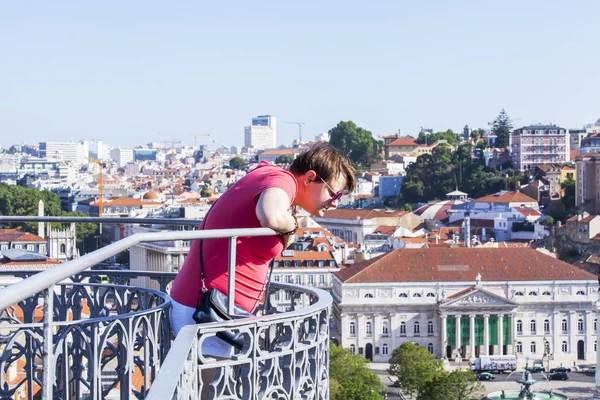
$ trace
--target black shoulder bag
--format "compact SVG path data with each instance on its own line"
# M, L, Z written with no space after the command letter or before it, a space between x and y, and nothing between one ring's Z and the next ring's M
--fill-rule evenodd
M234 307L234 315L228 314L228 296L215 288L207 289L205 285L205 280L203 256L203 240L200 238L199 258L200 270L200 274L202 286L199 292L195 311L193 315L194 321L199 324L202 323L221 322L230 320L247 318L255 315L236 305ZM235 333L231 331L221 331L216 334L217 337L236 348L238 351L242 350L244 343L244 335L240 333ZM268 293L273 264L271 261L271 269L266 287L266 297L268 300ZM204 217L203 230L205 225L210 209ZM265 305L267 304L267 300L265 300Z

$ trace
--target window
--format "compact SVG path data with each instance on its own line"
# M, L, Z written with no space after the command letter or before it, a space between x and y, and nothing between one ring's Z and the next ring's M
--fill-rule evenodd
M8 250L8 245L3 244L3 245L0 246L0 251L7 250Z
M531 342L530 346L530 350L532 354L535 354L536 352L536 344L535 342Z
M370 337L371 335L372 337L372 324L371 322L367 322L366 325L366 335Z
M293 279L292 275L286 275L286 283L293 283Z
M597 341L594 341L594 350L596 353L597 349Z
M381 351L381 353L383 356L387 356L389 353L389 349L387 344L383 344Z
M564 319L561 321L561 325L562 333L568 333L568 323L566 319Z
M294 267L299 267L301 266L301 262L298 260L294 260L293 265L294 263Z
M516 324L517 328L515 329L517 329L517 333L518 335L522 335L522 322L521 320L517 320L517 326Z
M420 293L415 293L414 292L413 297L420 297L418 298L422 297Z
M550 324L549 320L544 320L543 326L544 332L544 334L549 334L550 332Z
M428 351L432 354L433 354L434 350L433 344L431 343L429 343L427 347Z
M280 277L281 276L278 275L274 276L274 280L275 282L279 282L280 281Z
M400 327L400 334L401 336L405 336L406 334L406 324L405 322L401 322Z
M414 324L414 333L415 335L419 335L420 331L420 328L419 323L417 320Z
M583 319L578 319L577 324L578 333L584 333L584 323Z
M427 293L426 297L435 297L435 294L431 292Z
M530 296L536 296L538 295L537 292L533 291L531 291L527 294Z
M533 320L530 323L530 328L531 334L535 334L536 332L536 322L537 321Z
M402 293L398 296L401 298L406 298L408 297L406 293Z
M593 325L593 329L595 333L597 330L597 319L594 319Z
M287 261L287 260L283 262L283 266L285 267L289 267L290 265L290 261Z
M295 283L297 284L301 284L302 282L301 275L296 275L295 278Z
M523 351L522 347L522 343L521 342L517 342L516 347L516 352L518 353L522 353Z
M580 291L582 290L578 291L577 291L576 295L580 295L583 296L585 295L584 291Z
M428 324L427 328L427 332L429 336L433 336L434 332L434 326L432 321L429 321Z
M310 274L312 275L308 275L307 280L307 284L310 285L314 285L314 275Z
M518 291L513 295L518 296L524 296L524 293L520 291Z
M356 354L356 348L354 344L351 344L350 347L351 352L352 350L352 354Z
M291 293L288 291L283 292L285 293L285 300L290 300L291 298Z
M350 322L349 328L349 332L350 336L355 337L356 335L356 326L355 322Z
M562 341L561 345L561 349L563 353L567 353L568 351L568 346L566 341Z
M364 295L364 298L373 298L373 295L368 293Z
M319 284L321 285L325 285L326 283L326 276L325 274L321 274L320 276L319 274Z
M389 336L389 327L387 322L384 322L382 328L382 335L386 337Z
M312 267L313 265L313 261L311 260L307 260L306 262L306 266L308 267Z
M34 251L34 245L30 244L27 245L27 250L30 251Z
M16 249L22 249L22 245L21 244L17 244L13 247ZM64 244L62 244L61 246L61 250L63 248Z

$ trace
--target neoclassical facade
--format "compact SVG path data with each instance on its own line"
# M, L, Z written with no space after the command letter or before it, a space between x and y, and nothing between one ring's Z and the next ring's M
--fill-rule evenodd
M551 364L596 363L596 325L595 302L597 298L598 282L595 275L530 248L430 248L426 249L400 249L342 270L335 275L332 293L334 300L332 335L342 345L376 362L387 362L394 348L406 341L411 341L426 347L438 358L467 359L481 355L504 355L515 354L519 357Z

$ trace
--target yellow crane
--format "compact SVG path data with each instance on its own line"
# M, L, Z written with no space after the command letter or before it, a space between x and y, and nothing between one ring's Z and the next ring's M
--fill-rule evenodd
M158 143L166 144L170 144L171 146L171 162L172 164L175 160L175 153L176 155L175 146L176 144L180 144L183 142L179 141L176 141L175 139L175 135L174 137L173 135L172 140L166 141L161 141Z
M193 134L188 134L194 136L194 151L197 147L197 137L200 136L205 136L207 137L212 135L210 134L204 134L197 133Z

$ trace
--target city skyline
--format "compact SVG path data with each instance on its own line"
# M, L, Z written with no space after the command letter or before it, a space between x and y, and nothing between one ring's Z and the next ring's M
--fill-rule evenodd
M298 135L298 127L281 121L302 121L304 141L332 128L341 120L351 120L377 137L397 133L416 135L421 127L459 131L466 124L473 128L486 128L504 107L517 128L537 122L553 123L571 130L600 119L600 106L595 94L600 88L600 71L595 67L600 58L594 51L600 36L595 26L600 4L587 0L575 8L556 1L504 2L502 8L470 1L448 4L439 1L424 5L381 2L367 7L357 3L257 4L238 3L228 9L218 4L181 3L178 7L166 7L156 2L100 5L65 2L58 4L38 4L33 8L17 3L4 6L0 25L5 61L0 68L3 92L0 96L0 133L2 145L97 138L124 148L174 135L191 146L194 133L211 133L204 143L243 145L244 128L255 115L269 114L279 118L277 144L290 144Z

